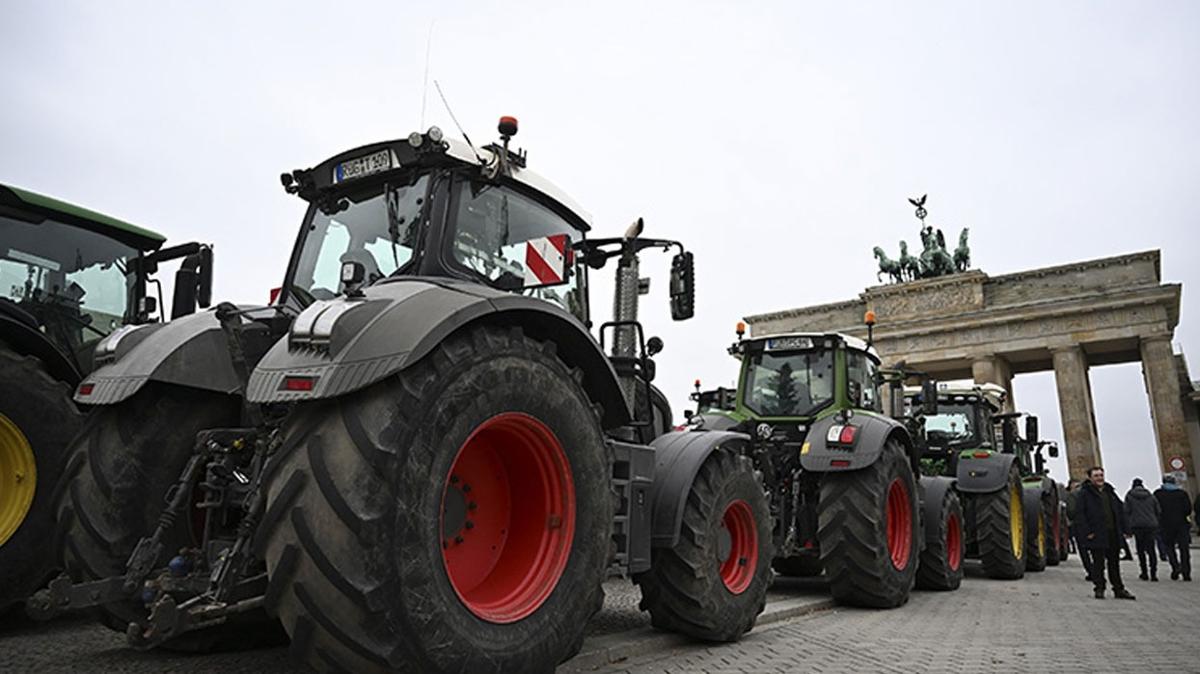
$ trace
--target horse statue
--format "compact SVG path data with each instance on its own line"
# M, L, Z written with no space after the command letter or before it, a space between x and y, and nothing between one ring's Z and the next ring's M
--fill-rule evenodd
M902 278L906 281L915 280L921 276L921 269L919 259L908 252L907 242L902 240L900 243L900 256L898 261L900 265Z
M928 237L926 246L920 257L921 274L922 278L931 278L954 273L955 267L954 259L943 246L938 245L938 240L944 241L944 237L939 229L936 238L932 236Z
M889 259L882 248L876 246L874 249L874 257L879 260L879 269L877 273L877 281L881 281L882 274L887 274L893 282L899 283L903 281L901 266L899 261Z
M958 247L954 251L953 258L955 269L959 272L964 272L970 267L970 251L968 243L969 228L963 228L960 234Z

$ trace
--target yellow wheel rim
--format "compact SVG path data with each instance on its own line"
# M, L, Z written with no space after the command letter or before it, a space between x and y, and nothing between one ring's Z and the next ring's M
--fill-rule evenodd
M1024 548L1023 514L1022 501L1022 490L1020 485L1014 485L1010 490L1010 502L1009 506L1010 520L1010 529L1012 549L1015 558L1019 559L1023 558Z
M22 432L8 417L0 413L0 545L5 544L17 530L26 517L33 500L37 483L36 464L32 448Z
M1039 514L1038 522L1037 541L1039 557L1045 558L1046 554L1046 545L1045 526L1044 515Z

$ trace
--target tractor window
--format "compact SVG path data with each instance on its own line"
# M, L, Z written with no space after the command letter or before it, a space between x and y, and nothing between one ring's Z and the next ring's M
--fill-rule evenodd
M584 307L581 301L580 273L571 267L573 255L568 245L581 239L583 234L554 211L531 198L505 187L465 182L460 182L455 226L451 247L454 263L498 288L518 292L554 302L584 320Z
M37 224L0 216L0 297L13 302L36 319L41 329L51 340L68 354L88 353L98 340L123 324L132 280L125 273L127 260L138 255L133 248L101 234L48 219Z
M955 445L962 446L973 444L971 440L977 440L978 429L975 420L975 410L971 405L946 403L939 403L938 414L925 417L925 429L929 445L946 448Z
M852 406L876 411L880 411L880 403L875 376L877 366L873 359L862 352L851 350L846 351L848 371L848 394Z
M426 193L427 175L421 175L405 185L376 185L364 191L344 195L335 209L328 213L315 208L292 285L317 299L329 299L340 293L340 270L343 263L354 260L365 266L367 284L396 272L413 257L418 231L417 225Z
M831 402L834 390L833 363L833 352L829 350L815 350L806 352L774 353L767 351L751 356L746 377L746 396L744 402L753 412L762 416L808 416Z

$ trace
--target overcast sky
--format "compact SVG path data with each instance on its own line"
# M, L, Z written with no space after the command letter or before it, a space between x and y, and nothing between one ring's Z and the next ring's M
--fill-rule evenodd
M1200 283L1196 261L1200 163L1200 4L1194 2L864 3L598 3L586 10L576 3L354 2L50 3L7 1L0 10L0 180L70 200L163 232L176 241L199 239L217 247L216 298L260 303L280 280L304 204L279 188L280 171L307 167L357 145L406 135L421 124L427 38L432 34L430 70L475 142L491 140L499 114L517 115L532 168L557 183L595 215L598 236L617 235L636 216L646 217L648 235L679 238L697 253L697 318L672 325L663 288L669 256L647 256L642 267L655 281L641 314L650 331L665 338L658 380L680 415L694 377L710 386L733 383L737 364L724 353L743 315L850 298L876 282L872 246L919 245L908 197L928 192L930 221L952 235L969 225L974 265L991 275L1154 248L1163 250L1163 280L1186 285L1176 343L1200 367L1200 324L1189 289ZM1136 474L1157 485L1154 442L1139 364L1092 370L1101 443L1110 478L1123 491ZM1017 406L1042 416L1044 437L1061 437L1052 373L1017 377ZM431 86L423 122L454 128ZM597 315L607 315L610 294L593 293Z

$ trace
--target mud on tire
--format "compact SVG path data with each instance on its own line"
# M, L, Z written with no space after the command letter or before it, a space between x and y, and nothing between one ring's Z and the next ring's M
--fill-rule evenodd
M67 384L52 378L38 358L18 355L0 343L0 418L0 423L24 440L9 439L14 442L27 443L35 461L36 479L33 495L22 518L12 522L16 527L5 541L0 542L0 613L28 597L53 576L57 567L52 540L46 533L53 530L54 514L54 490L66 462L68 444L83 422L83 416L71 399L71 389ZM0 494L1 501L7 494Z
M97 408L71 445L68 467L58 495L56 545L64 566L76 581L87 581L124 574L128 559L139 539L152 533L165 506L167 491L176 483L193 450L196 433L204 429L238 425L239 401L231 396L189 388L151 383L132 397L117 404ZM277 626L263 625L266 617L261 612L246 614L226 626L187 633L164 644L167 649L191 651L221 650L277 642L282 636ZM100 620L111 629L124 633L129 623L146 617L146 609L138 600L100 608ZM191 518L182 517L164 542L163 567L180 547L195 545Z
M976 536L980 558L985 574L994 579L1018 579L1023 577L1025 572L1025 536L1023 532L1015 536L1012 530L1015 525L1024 529L1022 488L1018 468L1014 465L1004 488L992 493L971 496L976 500ZM1011 513L1014 508L1019 512Z
M615 502L611 486L612 460L600 428L600 412L581 387L582 373L564 365L551 345L528 338L517 328L473 327L451 336L421 361L396 376L338 400L301 404L291 418L311 420L311 431L289 422L286 439L295 445L269 477L268 505L257 546L267 560L270 579L266 602L292 636L292 657L319 671L549 671L579 650L587 620L601 608ZM469 569L450 559L456 545L471 545L494 528L484 521L512 491L474 484L458 459L472 456L495 424L525 418L521 431L554 438L567 462L573 490L573 530L560 577L542 576L547 595L523 605L520 620L480 617L505 603L480 597L464 578ZM562 520L540 525L513 511L511 541L557 526L570 529ZM500 542L494 567L520 571L507 563L512 545ZM513 442L495 442L497 461L515 461ZM462 514L479 525L468 528ZM481 588L507 586L501 580Z
M851 605L878 608L896 607L907 602L915 580L920 544L920 529L917 523L918 504L913 470L900 444L890 439L881 455L871 466L857 471L825 474L822 479L818 508L818 533L822 561L835 601Z
M916 581L916 588L927 590L948 591L957 589L961 584L964 573L962 563L965 553L965 539L963 535L963 511L957 492L952 488L946 490L943 497L938 520L933 522L926 522L924 526L932 528L925 548L920 555Z
M769 506L759 477L750 460L732 449L719 447L705 460L686 498L679 541L673 548L653 549L651 570L633 578L642 590L641 609L649 611L654 627L708 641L734 641L750 630L765 607L766 594L771 581L770 560L773 554Z

